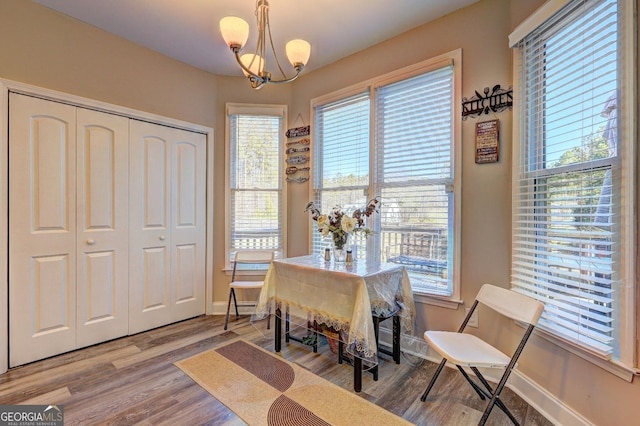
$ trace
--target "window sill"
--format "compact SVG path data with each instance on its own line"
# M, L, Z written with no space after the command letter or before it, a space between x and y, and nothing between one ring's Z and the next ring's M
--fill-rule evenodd
M594 353L580 346L575 343L557 336L546 330L536 327L534 333L537 336L571 353L596 366L601 368L610 373L628 382L632 382L634 376L640 373L637 369L634 369L617 361L605 358ZM525 326L517 322L518 325Z
M465 301L439 296L431 295L423 293L414 293L414 302L431 305L447 308L448 309L457 310L459 306L463 304Z

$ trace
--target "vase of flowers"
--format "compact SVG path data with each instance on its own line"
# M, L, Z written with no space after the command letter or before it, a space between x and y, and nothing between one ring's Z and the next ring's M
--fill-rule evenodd
M324 214L316 207L314 202L309 202L304 212L310 212L313 220L317 222L318 230L324 237L332 236L331 237L335 262L344 262L346 257L346 251L349 246L349 239L352 234L357 233L361 233L368 237L372 232L370 229L364 226L364 220L377 210L380 201L375 198L368 202L365 207L356 209L351 215L348 215L341 206L334 206L328 214Z

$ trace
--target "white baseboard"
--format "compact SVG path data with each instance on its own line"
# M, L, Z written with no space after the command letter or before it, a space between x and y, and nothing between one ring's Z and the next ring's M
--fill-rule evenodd
M554 424L566 426L593 426L593 424L559 400L535 382L515 369L509 379L506 386L514 392L546 418ZM439 363L441 358L435 353L429 350L428 346L424 340L415 336L402 335L401 347L403 352L422 358L435 363ZM381 344L390 348L392 339L392 330L381 325L379 337ZM481 369L482 374L488 379L497 382L501 378L494 376L497 370L487 369ZM455 368L452 364L447 366Z
M211 315L226 315L227 305L227 301L223 302L215 302L211 304ZM240 315L250 315L255 312L255 308L251 306L245 307L239 307L238 310ZM255 303L255 301L238 301L238 305L245 305ZM232 302L230 309L230 315L235 315L234 307Z

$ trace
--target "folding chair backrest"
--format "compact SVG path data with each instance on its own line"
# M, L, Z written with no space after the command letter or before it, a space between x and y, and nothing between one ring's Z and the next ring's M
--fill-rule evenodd
M234 282L236 277L237 265L240 264L269 264L274 258L274 250L238 250L235 254L234 259L234 263L233 268L232 277L231 281Z
M476 298L479 302L489 307L507 317L530 324L536 325L544 307L542 303L528 296L506 289L489 284L484 284L480 290Z
M271 262L274 258L274 251L270 250L240 250L235 253L234 261L238 263L262 264L266 264Z

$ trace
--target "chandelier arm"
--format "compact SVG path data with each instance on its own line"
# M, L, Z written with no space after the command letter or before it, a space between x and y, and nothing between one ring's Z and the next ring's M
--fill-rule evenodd
M256 12L258 31L258 36L256 49L256 53L260 55L263 59L265 68L266 68L266 51L265 30L265 26L268 25L268 13L269 7L266 1L262 3L257 1L257 7Z
M240 49L233 49L235 56L236 60L239 65L245 72L249 74L248 78L252 81L252 87L254 80L258 81L260 86L268 82L271 83L285 83L290 82L296 79L301 73L304 67L303 65L299 63L295 65L296 74L290 77L277 80L269 78L268 79L262 76L256 74L244 65L240 59L239 53Z
M258 34L255 52L247 65L242 61L239 54L242 49L242 45L230 42L229 46L235 55L236 61L248 78L252 88L259 89L268 83L285 83L290 82L298 78L304 68L304 64L296 61L293 65L296 74L288 78L279 61L275 48L271 33L269 15L269 4L267 0L256 0L256 8L255 12L258 29ZM281 79L272 79L271 73L266 70L266 53L269 46L282 77ZM257 73L251 70L254 66L256 59L258 62ZM267 47L267 37L269 38ZM247 57L250 55L243 55Z
M269 40L271 49L273 53L274 58L278 68L282 76L285 80L288 78L281 65L278 58L273 41L272 35L271 34L270 23L268 13L266 16L266 25L265 23L266 30Z
M296 66L296 74L288 78L281 79L279 80L269 79L268 82L271 83L287 83L293 81L298 78L302 71L302 67L300 66Z

